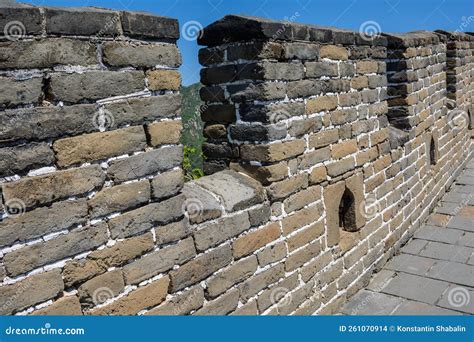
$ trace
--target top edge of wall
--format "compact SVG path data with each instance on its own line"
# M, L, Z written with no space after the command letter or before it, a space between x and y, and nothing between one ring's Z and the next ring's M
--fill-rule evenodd
M143 12L111 10L93 7L39 7L31 5L14 3L0 6L0 28L5 28L12 23L16 23L16 28L20 26L25 36L32 35L95 36L114 37L125 35L133 38L179 40L179 25L176 19ZM0 33L0 39L6 30L2 29Z
M333 44L387 46L387 40L385 37L378 35L369 40L364 35L364 33L331 27L297 23L289 21L279 21L256 17L240 15L227 15L203 29L199 35L198 44L206 46L214 46L226 43L248 41L259 39L264 40L305 41Z
M206 46L215 46L227 43L259 40L308 41L322 43L348 45L360 45L387 46L391 48L403 48L436 44L447 41L474 41L474 33L450 32L442 30L433 31L416 31L404 33L385 33L376 35L371 39L367 39L366 33L332 27L297 23L290 21L280 21L257 17L241 15L227 15L203 29L199 35L198 44Z

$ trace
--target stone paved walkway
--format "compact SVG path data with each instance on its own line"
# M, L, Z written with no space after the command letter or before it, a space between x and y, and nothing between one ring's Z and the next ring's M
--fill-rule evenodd
M357 293L343 308L342 313L348 315L451 315L474 314L474 159L471 159L466 168L443 198L439 205L426 224L417 230L413 238L401 249L400 253L392 258L381 271L374 275L368 287Z

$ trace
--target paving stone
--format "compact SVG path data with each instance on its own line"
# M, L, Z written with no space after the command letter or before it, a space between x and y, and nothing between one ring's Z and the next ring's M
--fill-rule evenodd
M455 311L448 310L416 301L406 300L391 314L396 315L458 315L461 314Z
M400 273L395 277L383 288L382 292L393 295L426 303L431 304L435 304L442 294L448 287L448 283L428 278L404 273Z
M341 312L348 315L388 315L395 310L395 308L403 302L402 298L397 297L381 293L364 290L361 290L345 305Z
M442 297L436 305L449 309L469 314L474 315L474 288L470 288L462 286L455 285L451 284L445 292Z
M379 292L396 274L394 271L390 270L382 269L377 273L373 276L369 284L366 288L368 290Z
M429 277L446 281L462 285L470 286L474 286L474 266L458 263L446 261L437 261L435 265L428 271L427 276Z
M401 252L408 254L419 254L424 247L425 247L428 242L426 240L418 239L411 239L401 250Z
M443 202L441 207L436 208L436 213L440 214L451 215L455 215L459 212L460 208L460 207L458 204L454 203Z
M447 227L449 228L460 229L462 230L474 232L474 218L470 218L459 216L455 216L447 223Z
M461 176L456 179L456 183L458 184L465 185L474 185L474 177L470 176Z
M414 238L424 239L431 241L435 241L454 244L458 241L463 234L461 231L454 229L444 228L432 226L423 226L415 232Z
M430 258L436 259L440 259L448 261L453 261L462 263L466 263L470 256L474 253L474 249L472 248L435 242L429 242L423 250L419 254L419 255Z
M405 254L400 255L396 256L386 264L385 268L387 269L419 275L423 275L432 267L436 260L421 257L413 255Z
M474 249L474 233L466 232L459 240L457 243L458 244L464 246L473 247Z

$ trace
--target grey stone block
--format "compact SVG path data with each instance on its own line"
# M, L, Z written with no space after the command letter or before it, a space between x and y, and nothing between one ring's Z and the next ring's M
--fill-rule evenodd
M433 266L436 261L432 259L421 257L414 255L404 254L396 256L388 262L385 268L387 269L419 275L423 275Z
M28 5L20 4L14 4L0 7L0 37L4 35L5 30L9 31L8 30L8 24L10 23L20 21L25 28L24 34L33 35L38 35L42 33L42 20L39 8Z
M347 302L341 311L343 314L350 315L389 315L402 303L403 299L401 298L381 293L364 290L360 290L348 303Z
M121 32L121 24L119 12L89 7L73 8L49 7L45 7L44 10L46 21L46 32L49 34L74 35L85 36L95 35L102 36L118 36Z
M474 288L463 286L454 285L450 285L443 295L443 296L436 305L446 308L451 310L448 311L453 312L452 310L459 311L466 314L474 315ZM462 314L457 312L456 314Z
M419 254L419 255L430 258L438 259L463 263L466 263L471 255L474 253L474 248L465 247L456 245L452 245L436 242L429 242L423 250Z
M385 293L429 304L435 304L442 294L448 287L448 283L428 278L404 273L400 273L389 282L381 291Z
M153 15L145 12L134 12L124 11L122 14L122 26L124 34L131 37L138 37L158 39L168 39L175 40L179 39L180 34L179 31L179 25L177 20L171 18Z
M425 247L428 242L426 240L416 239L411 239L401 250L402 252L408 254L419 254L424 247Z
M443 261L439 260L427 273L427 276L433 278L442 280L458 284L467 286L474 287L474 266L470 265L447 261Z
M412 316L416 315L431 316L443 316L460 315L460 313L455 311L449 310L444 309L433 305L429 305L424 303L410 300L406 300L391 314L396 315L403 315Z
M54 164L54 154L51 148L45 143L31 143L31 144L19 146L0 148L0 177L22 173L37 168Z
M463 232L456 229L452 229L448 228L431 226L423 226L416 231L414 237L419 239L423 239L425 240L442 242L452 244L456 243L463 234Z

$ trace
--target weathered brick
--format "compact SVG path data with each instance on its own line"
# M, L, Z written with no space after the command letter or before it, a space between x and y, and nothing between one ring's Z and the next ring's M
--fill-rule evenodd
M138 37L158 39L170 39L175 40L179 38L179 29L178 20L171 18L156 15L144 12L136 12L124 11L121 15L123 32L130 37Z
M56 154L57 164L61 167L66 167L74 164L78 164L126 154L140 150L145 148L146 144L146 137L143 127L135 126L112 131L93 133L76 137L61 139L54 142L53 147Z
M163 173L153 178L151 182L152 190L152 199L159 199L172 196L178 193L182 189L184 182L184 175L182 169L177 169L179 170L174 170Z
M156 244L158 245L176 241L181 239L185 237L190 234L189 224L187 218L177 222L170 223L166 225L155 228Z
M188 314L192 311L198 309L203 305L204 301L204 291L201 286L198 285L190 289L179 294L174 295L173 297L147 312L145 315L184 315Z
M296 230L312 223L316 221L320 218L322 213L322 209L320 205L316 205L305 208L285 217L282 221L283 233L287 235Z
M318 240L312 243L288 256L288 257L285 263L285 267L286 271L291 271L301 266L316 256L321 252L321 244Z
M42 16L40 12L40 8L23 4L15 3L12 1L8 1L3 3L0 9L0 27L4 28L10 22L15 21L19 21L23 23L24 29L23 34L34 35L38 35L42 33ZM17 43L16 41L13 43Z
M125 286L122 271L118 269L105 273L94 278L81 285L78 289L78 294L81 302L84 307L89 307L99 305L123 292Z
M181 56L177 47L173 44L161 44L155 43L143 45L117 41L103 43L103 50L104 62L108 65L119 67L126 67L131 66L136 68L147 67L153 67L157 65L163 65L169 67L178 67L181 63Z
M5 254L4 259L6 269L9 275L16 276L30 271L38 267L76 255L99 246L108 240L107 229L105 222L94 226L89 226L82 228L76 229L65 235L61 235L48 241L36 243Z
M311 242L320 237L324 232L324 225L321 221L313 224L307 228L298 232L287 239L288 249L290 253L294 250Z
M104 265L98 263L94 260L86 259L81 259L79 260L73 260L66 263L63 270L63 274L64 282L67 288L86 281L94 277L107 271L107 267Z
M154 247L153 237L151 233L146 233L146 234L126 239L122 241L116 242L113 246L95 251L89 254L87 258L106 268L114 267L118 267L133 259L141 256L147 252L152 250Z
M17 216L7 218L0 222L0 246L4 247L17 243L22 243L35 238L69 228L73 226L86 223L87 219L87 205L85 199L80 199L76 201L67 201L55 203L49 207L44 207L29 211Z
M337 129L330 129L324 131L313 134L309 136L309 147L312 148L318 148L323 147L338 141L339 139L339 130Z
M332 157L335 159L339 159L345 157L358 151L358 147L357 142L354 138L353 140L346 140L342 142L332 145L331 150Z
M291 177L281 181L273 183L267 188L267 193L271 201L279 200L283 199L300 190L308 186L308 177L306 173L302 173L296 176Z
M150 140L150 144L155 147L156 146L168 144L178 144L180 140L181 136L182 126L181 120L177 120L173 121L164 121L147 125L146 128Z
M112 213L135 208L149 201L150 199L150 184L148 180L144 180L142 181L105 188L93 196L88 202L91 217L97 218L95 217L105 216Z
M338 76L338 74L337 63L317 62L307 62L305 63L306 69L306 76L309 77L317 77L317 78L325 76L327 77L331 77Z
M61 293L64 288L64 284L61 278L60 270L56 269L51 271L34 275L13 284L0 286L0 314L5 315L9 315L50 299L55 297Z
M54 154L51 148L45 143L32 143L25 145L10 147L0 148L0 176L14 175L16 173L22 173L27 171L45 166L54 165Z
M120 34L120 21L119 12L107 10L88 7L76 8L54 7L45 7L44 12L46 23L46 33L51 34L78 35L86 36L97 35L116 36Z
M348 51L346 48L338 46L332 45L322 45L320 48L320 58L327 58L335 60L348 60Z
M309 176L309 184L318 184L324 181L326 181L327 177L327 171L325 166L321 166L313 169L312 170Z
M234 289L216 299L207 303L200 309L195 312L194 315L226 315L232 311L237 307L239 299L239 291L236 289Z
M288 198L283 201L284 206L285 208L285 212L290 213L296 210L302 209L305 206L317 201L321 199L321 187L317 186L313 186L306 189L300 191L292 195Z
M331 152L329 147L323 147L325 148L320 148L313 151L307 152L302 155L298 157L298 170L304 170L309 169L316 164L321 163L327 161L331 159Z
M125 280L127 284L137 284L158 274L164 272L193 258L196 254L194 246L193 239L190 237L181 241L174 245L157 250L127 265L123 268Z
M148 82L148 88L153 91L164 90L179 90L181 85L181 75L179 71L173 70L161 69L157 69L159 70L147 71L146 75Z
M281 235L279 222L270 223L263 227L252 231L247 234L240 237L234 241L233 246L233 253L235 258L240 258L253 252L275 240Z
M121 127L128 124L133 125L141 125L145 123L150 123L158 119L178 117L180 112L181 104L181 94L165 94L157 96L135 97L111 103L104 104L105 113L113 117L114 124L111 128Z
M55 100L70 103L76 103L82 100L96 100L120 95L124 95L144 90L145 86L143 71L127 71L123 72L109 71L90 71L82 74L72 73L74 74L52 74L50 77L50 94Z
M34 311L31 315L52 316L74 316L83 315L79 300L77 296L73 295L74 296L69 296L63 297L57 300L50 305L44 308Z
M84 194L102 185L105 179L105 176L99 165L67 170L39 176L24 178L12 183L3 184L3 194L5 201L12 199L17 199L22 200L26 207L31 207L40 204L45 204L73 196Z
M0 77L0 107L13 107L20 104L32 104L37 105L42 97L42 78L32 78L25 80L18 80L8 77Z
M203 225L196 230L194 235L197 251L204 251L225 241L230 239L235 236L250 228L250 224L247 212L243 212L233 216L221 218L214 222Z
M96 50L96 45L86 41L71 39L49 37L48 39L34 40L21 40L13 42L0 42L0 68L5 69L11 69L16 68L21 69L44 68L48 68L54 65L80 65L84 66L98 64Z
M329 111L337 108L338 103L338 99L337 96L327 95L323 96L318 96L318 97L307 100L306 105L306 113L310 114L315 113L317 113L323 111Z
M378 65L377 61L372 61L364 60L362 61L357 61L356 64L357 69L357 73L361 74L376 73L378 72Z
M257 269L258 264L256 256L250 256L249 258L243 259L232 265L224 269L211 278L207 282L207 288L206 292L211 298L215 298L223 293L228 289L238 283L246 279L254 273Z
M171 292L175 292L200 281L206 278L218 270L224 267L230 263L232 259L232 253L230 245L225 245L201 255L176 269L170 272L171 282Z
M258 261L260 266L264 267L269 264L283 259L286 255L287 250L284 242L280 242L273 245L269 246L268 246L258 253L257 254Z
M145 206L126 213L120 216L114 218L109 221L110 232L113 238L122 238L132 236L148 230L158 225L168 223L176 220L183 216L184 214L183 210L184 196L180 195L158 203L152 203Z
M328 164L327 167L328 175L332 177L335 177L345 173L355 168L355 162L353 157L352 156L340 160L334 163Z
M240 285L239 286L240 291L242 299L247 300L256 294L261 290L274 283L284 276L284 267L281 263L253 276Z
M96 105L86 105L78 105L62 107L48 107L26 108L7 110L0 112L0 142L7 142L26 139L41 140L85 133L97 131L93 118L97 110Z
M169 170L175 167L180 166L183 158L183 148L180 146L168 146L161 148L136 155L124 159L114 160L109 163L108 176L115 182L121 182L137 178L140 178L152 174Z
M168 291L169 281L169 277L167 276L155 281L148 285L140 287L137 289L109 304L92 310L86 313L92 315L134 315L143 310L154 307L164 301Z
M266 145L245 145L241 146L240 151L242 159L252 161L252 160L264 162L273 162L291 158L303 153L305 146L305 142L301 140L294 140L292 141L280 142L272 144Z

